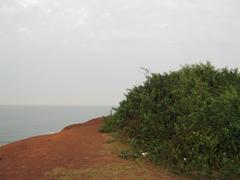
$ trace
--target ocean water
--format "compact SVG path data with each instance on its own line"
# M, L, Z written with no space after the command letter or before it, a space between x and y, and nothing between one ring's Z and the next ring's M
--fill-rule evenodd
M5 144L19 140L29 137L39 135L53 133L57 132L61 130L66 126L77 123L81 123L89 120L93 118L103 116L109 114L111 107L109 106L6 106L0 105L0 144Z

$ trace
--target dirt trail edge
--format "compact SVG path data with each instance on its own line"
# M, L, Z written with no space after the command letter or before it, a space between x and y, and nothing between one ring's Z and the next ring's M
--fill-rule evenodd
M55 168L76 169L85 169L93 167L107 165L123 161L116 156L110 153L103 153L106 142L104 135L98 132L100 126L103 118L96 118L85 123L68 126L60 132L55 134L32 137L24 140L5 145L0 148L0 180L33 180L42 179L46 173ZM162 179L176 179L165 176L165 178L159 178Z

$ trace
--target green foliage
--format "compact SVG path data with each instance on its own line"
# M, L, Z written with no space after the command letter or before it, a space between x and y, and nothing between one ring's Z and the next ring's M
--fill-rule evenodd
M115 123L116 119L115 121L114 116L110 116L112 115L105 117L104 118L102 125L99 130L100 132L105 133L114 132L112 131L116 130L116 121Z
M223 169L223 171L222 175L220 179L223 180L230 180L230 179L232 180L239 179L240 175L240 163L238 162L229 162L228 166L225 167L225 169Z
M237 69L215 69L209 62L205 64L188 65L183 66L180 70L168 73L160 74L152 74L146 77L144 84L130 89L126 95L126 99L122 101L109 120L105 125L107 131L116 130L127 135L131 140L133 146L140 152L148 152L151 160L157 164L166 163L182 172L198 172L199 175L211 177L220 177L222 172L227 172L227 169L231 169L228 162L240 163L240 74ZM240 172L239 167L235 167L235 172Z
M127 149L128 150L124 150L120 151L119 156L120 158L125 159L136 159L138 157L138 153L137 155L133 150Z

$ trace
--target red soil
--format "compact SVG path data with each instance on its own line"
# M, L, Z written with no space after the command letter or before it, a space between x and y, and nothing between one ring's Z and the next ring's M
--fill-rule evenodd
M56 167L73 168L85 168L93 166L97 164L105 164L112 161L113 157L104 155L101 151L105 141L103 135L98 132L101 122L101 118L97 118L86 123L74 125L64 128L61 132L54 134L34 137L30 138L3 146L0 149L0 180L32 180L41 179L45 173Z
M126 167L128 162L118 158L117 156L111 153L106 153L106 139L98 130L101 124L102 118L96 118L85 123L68 126L58 133L50 135L39 136L33 137L20 141L5 145L0 148L0 180L34 180L43 179L46 173L55 168L76 169L82 169L117 163L125 163ZM170 180L179 178L167 175L158 170L152 173L158 179Z

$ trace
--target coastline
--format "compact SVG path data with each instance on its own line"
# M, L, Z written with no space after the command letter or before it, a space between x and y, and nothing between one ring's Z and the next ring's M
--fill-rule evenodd
M17 140L15 140L11 142L4 143L0 143L0 147L7 145L14 144L19 142L28 140L29 139L41 137L55 135L64 131L71 128L79 127L86 124L91 124L92 122L103 118L103 116L101 117L99 117L84 121L80 123L74 124L70 124L62 128L61 130L57 131L48 132L36 135L31 136Z
M0 105L0 119L5 120L0 123L0 144L4 145L15 142L35 136L39 136L49 134L53 134L58 132L62 130L66 126L77 123L82 123L94 118L106 115L110 112L111 106L100 105L98 106L75 106L41 105Z
M54 168L62 165L80 168L93 166L100 163L107 163L108 159L103 155L100 152L105 141L104 136L97 130L101 127L102 117L99 117L83 123L70 125L64 128L59 132L53 134L49 134L31 137L25 139L0 146L0 171L1 179L14 179L17 177L27 180L34 179L41 179L46 172Z

